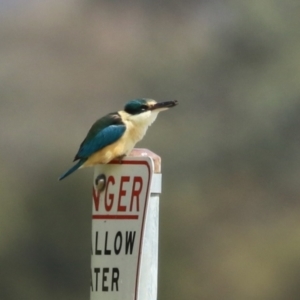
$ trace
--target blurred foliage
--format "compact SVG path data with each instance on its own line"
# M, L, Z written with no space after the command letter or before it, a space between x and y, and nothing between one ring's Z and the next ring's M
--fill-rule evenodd
M94 120L106 113L120 109L127 100L138 97L147 97L159 100L178 99L180 106L160 116L139 146L148 148L160 155L163 163L163 192L161 200L159 299L290 300L299 298L300 254L300 184L299 118L300 110L300 5L295 1L219 1L140 1L28 1L0 1L0 149L1 153L0 190L1 205L0 214L0 300L31 299L89 299L91 182L92 170L81 170L59 184L56 179L70 164L79 144Z

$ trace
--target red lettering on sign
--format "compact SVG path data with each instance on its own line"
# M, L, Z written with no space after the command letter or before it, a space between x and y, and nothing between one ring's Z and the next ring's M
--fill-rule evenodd
M138 215L129 215L125 213L136 213L140 212L140 200L144 186L143 178L140 176L121 176L116 178L111 174L107 179L106 187L101 201L101 193L94 186L93 191L93 199L94 211L99 213L102 212L102 215L95 215L94 218L99 219L105 219L103 218L112 219L125 218L132 219L136 219Z
M138 176L135 176L133 180L133 184L131 196L130 211L132 211L133 207L133 203L135 197L136 200L136 211L139 211L139 197L142 190L143 185L143 181L142 177ZM139 185L138 189L137 186L137 182Z
M110 202L108 204L107 193L108 192L110 183L114 185L115 184L115 180L113 176L109 176L107 180L105 196L105 208L108 213L111 209L113 205L114 199L114 194L110 193L108 197L109 197Z
M126 211L126 207L125 205L121 205L121 200L122 196L126 196L126 189L123 189L123 183L125 182L129 182L130 178L129 176L121 176L121 180L120 185L119 193L118 206L117 211L119 212L124 211L122 212Z
M100 193L96 193L98 192L94 189L96 188L93 188L93 199L96 212L97 211L99 210L100 198Z

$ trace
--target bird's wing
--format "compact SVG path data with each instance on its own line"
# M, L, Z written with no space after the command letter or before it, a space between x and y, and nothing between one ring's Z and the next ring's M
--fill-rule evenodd
M119 139L124 133L126 129L126 127L117 113L115 113L106 116L98 120L92 127L88 133L87 136L80 146L79 150L74 159L74 161L79 159L86 158L96 152L113 143Z
M75 160L88 157L94 153L113 143L119 139L123 134L126 128L125 125L112 125L102 130L93 138L83 143L80 148L75 158Z

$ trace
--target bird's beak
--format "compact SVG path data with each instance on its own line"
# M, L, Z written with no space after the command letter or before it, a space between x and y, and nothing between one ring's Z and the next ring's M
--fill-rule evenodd
M168 109L177 105L178 103L178 101L176 100L171 100L173 101L168 101L156 103L150 107L150 110L155 110L162 111Z

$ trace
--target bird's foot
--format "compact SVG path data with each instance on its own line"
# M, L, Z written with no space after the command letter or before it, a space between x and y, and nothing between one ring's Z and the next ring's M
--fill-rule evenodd
M126 155L124 154L122 155L121 155L116 158L120 164L121 164L124 157L126 157Z

